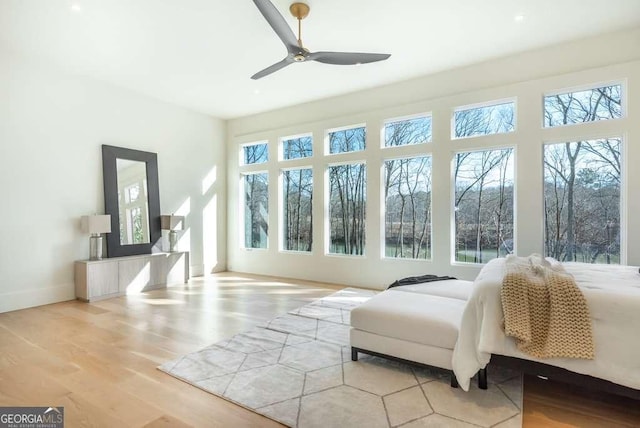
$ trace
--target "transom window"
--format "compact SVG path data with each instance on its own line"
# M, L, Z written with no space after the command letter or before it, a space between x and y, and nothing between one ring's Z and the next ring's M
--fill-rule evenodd
M363 125L354 127L331 130L328 133L329 154L334 154L361 151L366 149L366 129Z
M544 96L544 123L545 127L550 127L588 122L621 118L623 114L622 109L622 86L618 84L579 91L562 93Z
M462 138L485 135L513 132L515 129L515 102L511 101L482 105L484 106L466 107L461 107L455 110L454 115L453 133L455 138Z
M432 118L429 116L422 116L405 119L395 119L385 122L384 127L384 147L390 147L417 144L432 142Z
M304 136L282 138L282 159L287 160L310 157L313 155L313 148L312 146L313 140L311 135L306 135Z
M261 142L259 143L255 143L247 144L242 146L242 164L246 165L264 163L268 161L268 142Z

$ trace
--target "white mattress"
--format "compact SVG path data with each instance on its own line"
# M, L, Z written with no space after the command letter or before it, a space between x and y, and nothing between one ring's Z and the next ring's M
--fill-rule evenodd
M593 322L593 331L597 357L593 360L570 359L566 358L537 359L524 354L518 350L513 339L505 336L502 327L503 314L500 302L500 290L504 273L504 259L495 259L485 265L474 282L473 292L463 314L460 330L452 361L453 369L462 388L468 390L471 377L488 363L492 353L537 361L611 381L631 388L640 389L640 275L637 267L610 265L596 265L581 263L563 263L564 268L575 277L587 300Z

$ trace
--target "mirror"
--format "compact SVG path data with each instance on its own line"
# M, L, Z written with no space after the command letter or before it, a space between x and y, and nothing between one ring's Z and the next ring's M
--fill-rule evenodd
M111 215L111 233L107 235L107 251L108 257L114 257L141 254L150 254L152 248L161 237L157 157L155 153L146 152L107 145L102 145L105 209L106 213Z
M150 238L149 234L147 180L146 166L145 162L116 158L118 196L120 245L128 245L150 243Z

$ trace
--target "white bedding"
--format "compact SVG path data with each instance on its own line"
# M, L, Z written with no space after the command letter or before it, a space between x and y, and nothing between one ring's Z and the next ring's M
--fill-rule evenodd
M596 356L595 360L584 360L564 358L537 359L524 354L517 349L513 339L505 336L502 327L503 314L500 299L500 290L504 273L504 259L494 259L484 266L475 281L473 291L463 314L458 340L453 353L452 367L459 383L464 390L468 390L471 377L488 363L492 353L537 361L611 381L631 388L640 389L640 274L637 267L610 265L597 265L581 263L562 263L566 271L572 274L585 295L592 317Z

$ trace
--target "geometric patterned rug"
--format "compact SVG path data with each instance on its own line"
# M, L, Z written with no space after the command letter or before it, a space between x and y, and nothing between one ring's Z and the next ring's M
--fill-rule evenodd
M164 364L159 369L192 385L291 427L479 427L513 428L521 426L522 392L522 375L516 372L492 370L489 374L489 390L480 390L472 383L469 392L450 387L448 372L415 366L361 354L358 362L351 361L349 344L350 310L375 295L373 291L347 288L274 319L263 325Z

